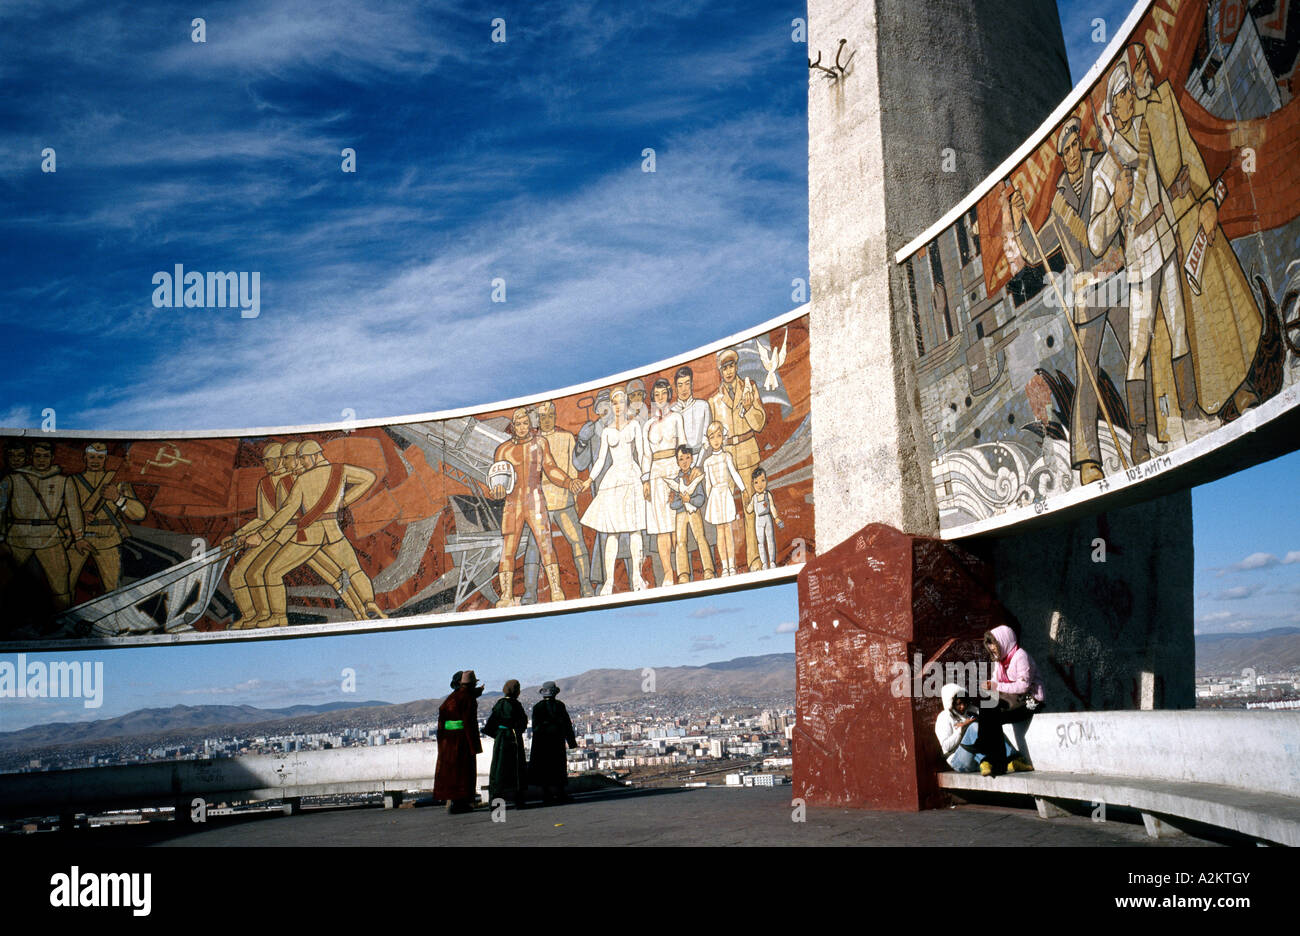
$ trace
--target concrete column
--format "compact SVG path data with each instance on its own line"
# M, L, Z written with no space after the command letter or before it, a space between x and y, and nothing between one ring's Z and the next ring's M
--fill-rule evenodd
M1034 797L1035 804L1037 812L1040 818L1045 819L1049 819L1069 816L1070 813L1049 799L1042 797Z
M933 731L939 686L890 681L899 666L983 660L980 634L996 620L1018 621L1020 642L1038 662L1052 711L1192 705L1191 518L1188 492L1066 523L958 544L936 542L938 514L931 474L930 431L921 421L915 342L905 279L893 255L941 218L1034 132L1072 88L1056 4L1025 0L908 3L903 0L809 0L809 56L828 66L848 64L834 76L813 70L809 82L809 232L817 558L800 575L800 627L797 637L799 716L795 752L795 793L820 803L915 810L935 801L934 771L941 766Z
M794 793L810 804L912 810L938 805L942 799L934 774L943 757L933 728L941 705L942 676L950 665L971 674L982 655L982 633L1002 619L1002 610L993 594L989 565L958 544L904 534L888 526L874 523L804 567L798 578L800 617L796 638L796 689L798 720L794 734Z
M906 287L893 262L893 253L943 215L1032 133L1072 87L1056 4L1039 0L956 0L916 3L900 0L808 0L809 57L833 64L840 37L847 40L841 62L852 55L847 75L838 81L811 70L809 84L809 246L811 277L811 348L817 549L824 553L870 522L884 523L910 534L935 534L938 514L929 473L929 432L921 425L914 342L906 309Z

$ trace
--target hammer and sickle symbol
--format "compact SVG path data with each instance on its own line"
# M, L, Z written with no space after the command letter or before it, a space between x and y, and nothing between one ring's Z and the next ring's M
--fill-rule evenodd
M172 443L161 443L156 454L140 468L140 473L144 474L146 467L152 466L164 469L174 467L180 464L193 464L190 460L183 458L179 447Z

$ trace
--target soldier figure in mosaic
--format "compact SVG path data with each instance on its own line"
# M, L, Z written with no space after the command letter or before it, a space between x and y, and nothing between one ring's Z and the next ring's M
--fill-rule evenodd
M88 559L93 559L105 592L111 592L119 586L121 571L121 543L131 535L127 523L138 523L146 516L146 509L129 483L118 481L116 471L106 470L108 447L105 442L92 442L85 450L85 470L71 477L72 488L79 501L85 527L85 537L92 551L86 552L75 550L69 554L69 595L75 594L77 581Z
M752 470L759 465L760 451L757 438L766 424L766 413L753 380L739 377L737 371L739 356L733 348L718 353L717 360L722 382L718 390L708 401L714 419L722 425L724 434L724 450L732 456L735 469L743 480L744 499L753 497ZM746 514L745 521L746 559L749 571L757 571L763 567L758 554L756 529L753 514Z
M266 566L262 577L271 618L258 626L287 626L287 595L283 580L287 574L320 554L345 574L349 585L355 592L366 618L377 619L386 617L375 601L372 583L361 567L354 549L343 533L338 522L338 512L364 497L376 481L374 473L365 468L344 464L330 464L317 441L307 440L299 445L296 457L301 470L281 505L273 515L246 535L244 544L253 549L270 540L281 540L281 544Z
M5 479L10 483L0 495L0 513L5 517L5 540L17 566L21 566L34 556L43 572L57 610L66 609L71 605L69 548L85 556L94 550L84 537L85 530L80 500L73 489L72 480L53 464L53 446L50 442L37 441L31 447L31 464L9 473Z

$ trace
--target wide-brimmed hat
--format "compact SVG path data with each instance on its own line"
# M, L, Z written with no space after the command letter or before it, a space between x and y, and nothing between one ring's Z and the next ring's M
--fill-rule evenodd
M547 697L554 697L559 694L560 689L554 681L546 681L541 687L539 691L540 694Z

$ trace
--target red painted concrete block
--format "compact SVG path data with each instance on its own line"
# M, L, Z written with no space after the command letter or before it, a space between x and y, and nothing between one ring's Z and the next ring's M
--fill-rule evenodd
M800 621L796 636L798 721L794 734L794 795L812 804L913 811L938 805L942 799L933 776L942 763L933 727L942 702L937 695L944 678L933 674L934 665L982 659L982 632L1002 622L1002 608L992 594L992 574L987 564L954 543L908 535L884 525L872 524L805 566L798 578Z

